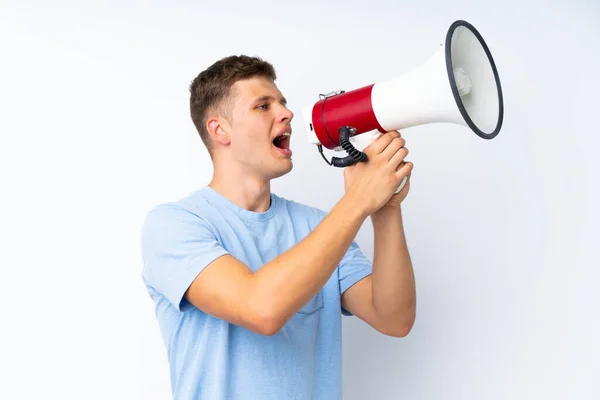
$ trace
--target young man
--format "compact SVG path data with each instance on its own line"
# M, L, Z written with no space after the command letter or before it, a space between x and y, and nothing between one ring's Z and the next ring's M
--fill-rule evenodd
M344 169L345 193L329 213L276 195L270 191L270 181L292 170L290 143L292 114L275 83L276 75L271 64L254 57L232 56L220 60L198 75L191 84L191 117L208 150L214 166L214 174L210 183L178 201L159 205L148 213L142 232L143 280L152 299L170 363L172 392L175 399L278 399L341 399L341 315L355 315L383 334L398 337L408 335L415 318L415 288L412 266L404 235L400 204L408 193L412 164L403 160L408 152L399 132L390 132L382 135L365 149L369 160ZM375 245L373 265L361 252L353 238L369 215L374 226ZM393 194L406 176L408 181L399 193Z

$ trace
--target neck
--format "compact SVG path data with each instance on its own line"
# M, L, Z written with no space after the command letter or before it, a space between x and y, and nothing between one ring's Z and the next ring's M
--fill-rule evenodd
M255 212L266 212L270 207L270 182L255 176L248 175L243 167L230 165L223 167L219 167L215 165L213 177L208 186L226 198L233 203L244 209Z

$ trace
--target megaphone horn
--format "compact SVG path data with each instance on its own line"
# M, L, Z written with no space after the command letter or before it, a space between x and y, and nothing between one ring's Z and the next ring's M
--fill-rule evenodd
M339 91L320 96L317 102L304 108L303 113L310 143L316 144L324 158L331 166L344 167L366 159L366 155L360 150L361 136L363 147L377 135L390 131L429 123L444 122L459 124L468 127L481 138L491 139L497 136L502 126L504 111L502 90L496 66L489 49L481 35L470 23L459 19L449 27L444 42L439 50L426 62L416 69L388 80L349 91ZM323 154L323 147L334 150L345 150L349 155L344 158L333 157L330 163ZM369 132L373 135L362 135Z

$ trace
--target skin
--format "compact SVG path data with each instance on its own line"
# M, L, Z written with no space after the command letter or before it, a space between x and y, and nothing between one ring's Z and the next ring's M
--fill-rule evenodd
M393 131L380 136L365 149L370 161L347 167L344 172L345 193L315 230L294 247L264 265L255 272L234 257L226 255L215 260L197 276L185 295L192 304L210 314L264 335L273 335L319 291L329 279L367 218L371 217L375 235L373 274L361 280L342 295L342 306L377 330L389 336L405 337L414 325L416 304L414 276L403 227L401 204L409 192L412 163L403 161L408 153L400 133ZM253 78L233 84L229 110L225 113L214 111L208 115L206 125L213 144L214 174L209 186L239 206L251 211L264 212L270 207L270 180L292 171L293 164L290 156L279 151L273 144L273 140L281 131L291 132L291 122L294 116L275 83L264 78ZM399 193L393 194L405 177L408 181Z

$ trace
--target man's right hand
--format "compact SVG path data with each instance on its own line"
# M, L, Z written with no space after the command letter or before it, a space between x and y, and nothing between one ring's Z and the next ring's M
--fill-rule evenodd
M344 175L346 196L352 199L354 203L361 207L366 215L370 215L386 204L399 186L412 169L412 163L403 161L409 152L405 145L405 139L396 131L391 131L377 137L372 143L363 150L367 155L368 161L360 162L345 168Z

